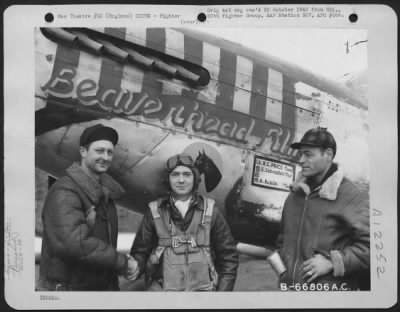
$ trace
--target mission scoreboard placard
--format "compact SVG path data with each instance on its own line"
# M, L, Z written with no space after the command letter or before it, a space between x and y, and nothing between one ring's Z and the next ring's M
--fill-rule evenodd
M254 163L252 178L252 185L262 187L269 188L286 191L290 191L289 186L294 180L295 166L291 164L284 163L280 161L270 159L258 156L255 156Z

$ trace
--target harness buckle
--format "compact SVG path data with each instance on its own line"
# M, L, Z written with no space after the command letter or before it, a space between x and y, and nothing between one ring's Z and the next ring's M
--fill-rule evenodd
M192 236L191 235L190 239L183 239L179 236L173 236L172 239L172 246L173 248L177 248L179 247L183 244L190 244L193 248L197 247L197 245L194 237Z
M174 236L173 238L172 236L172 246L173 248L177 248L181 246L184 242L186 242L185 240L181 239L182 238L178 236Z

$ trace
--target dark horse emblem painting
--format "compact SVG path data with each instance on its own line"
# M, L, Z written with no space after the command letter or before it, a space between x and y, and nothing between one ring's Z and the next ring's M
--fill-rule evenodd
M204 150L202 151L204 152L200 152L195 161L195 165L198 169L200 173L200 174L204 174L205 180L205 186L206 190L208 193L215 189L215 188L219 183L221 181L222 175L220 171L211 158L207 156Z

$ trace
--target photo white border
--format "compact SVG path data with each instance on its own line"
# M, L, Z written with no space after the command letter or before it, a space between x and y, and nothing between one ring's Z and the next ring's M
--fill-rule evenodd
M266 27L359 28L368 30L368 95L370 126L370 156L371 242L371 291L354 292L242 292L206 293L170 293L124 292L101 293L93 292L35 292L34 227L35 214L34 205L35 201L34 128L34 27L104 27L106 22L107 27L191 27L190 23L184 26L179 20L167 20L154 17L151 21L121 20L56 20L52 24L44 22L44 15L49 12L56 14L107 12L120 12L181 13L188 20L195 20L198 14L213 6L80 5L18 5L9 7L4 13L4 136L5 234L17 238L21 243L23 270L18 274L5 275L5 297L8 304L17 309L85 309L90 308L113 309L214 308L236 309L265 308L388 308L397 302L397 158L397 16L390 7L382 5L328 5L340 9L345 18L337 19L281 19L261 20L211 20L204 24L198 23L195 27ZM384 273L379 280L376 273L378 265L376 244L381 242L383 247L380 251L387 259ZM352 12L359 16L358 22L352 25L347 18ZM40 295L58 296L58 300L40 300ZM373 208L379 209L382 215L373 215ZM382 231L379 240L373 234ZM318 5L299 5L294 6L318 7ZM262 7L267 5L248 5L255 7ZM282 7L287 5L268 5Z

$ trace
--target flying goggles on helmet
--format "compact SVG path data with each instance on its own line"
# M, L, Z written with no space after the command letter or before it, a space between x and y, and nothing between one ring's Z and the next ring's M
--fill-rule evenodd
M194 177L194 184L193 191L196 191L199 185L200 181L200 174L198 169L195 165L195 163L190 155L183 153L179 154L178 154L171 157L167 160L166 167L164 172L164 176L163 180L168 189L170 189L169 176L170 173L178 166L185 166L189 168L190 168L193 173Z
M167 170L170 171L174 170L176 167L180 165L185 166L192 168L194 167L194 162L191 156L187 154L182 153L182 154L175 155L171 157L167 160Z

